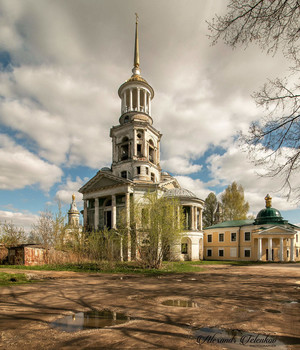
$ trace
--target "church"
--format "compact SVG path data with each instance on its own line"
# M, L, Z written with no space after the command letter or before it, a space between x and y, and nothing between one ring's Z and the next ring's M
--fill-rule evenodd
M154 90L151 86L141 75L139 52L138 22L136 19L135 32L134 63L131 77L119 87L118 94L121 100L121 111L118 125L112 126L109 133L112 140L112 162L111 167L104 167L78 191L83 194L84 207L83 214L84 230L118 229L117 224L121 213L125 211L128 228L130 224L130 205L143 199L144 195L149 192L157 191L158 195L178 199L185 213L186 225L182 238L175 248L177 260L198 260L203 258L203 243L202 214L204 201L188 190L181 188L176 179L166 172L162 171L160 164L160 145L162 134L154 126L151 109L151 103L154 97ZM128 243L126 247L122 247L122 256L124 260L136 259L136 248L133 244ZM130 237L129 241L134 242L134 237Z

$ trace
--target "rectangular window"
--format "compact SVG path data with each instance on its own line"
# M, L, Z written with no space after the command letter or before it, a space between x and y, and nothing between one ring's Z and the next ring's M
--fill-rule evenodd
M149 169L150 168L146 167L146 175L149 175Z
M122 171L121 173L121 177L127 179L127 171Z
M212 255L212 250L211 249L207 249L207 257L211 257Z
M224 242L224 233L220 233L219 236L219 242Z
M208 243L212 242L212 236L210 233L207 237L207 241Z
M139 165L137 168L137 174L139 175L141 172L141 167Z
M219 257L224 257L224 250L223 249L219 249L218 254Z
M249 249L245 249L244 252L244 257L249 258L251 257L251 250Z
M298 234L296 234L296 242L298 242Z
M141 144L137 144L137 155L138 157L142 157L142 145Z
M236 242L236 233L231 233L231 242Z
M244 240L246 241L250 241L251 239L251 233L249 232L245 232L244 236Z
M289 250L287 248L287 258L289 258Z
M188 244L186 243L182 243L181 246L181 254L187 254L188 252Z
M230 248L230 257L237 257L237 248Z
M296 256L298 259L299 255L299 251L300 250L296 249Z

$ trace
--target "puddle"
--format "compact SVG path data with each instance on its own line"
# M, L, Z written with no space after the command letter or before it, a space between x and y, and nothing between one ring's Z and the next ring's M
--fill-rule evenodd
M265 309L266 312L273 313L281 313L281 311L274 309Z
M191 308L195 307L199 307L198 304L192 301L188 300L184 300L170 299L171 300L166 300L162 302L162 304L167 306L182 307L187 307Z
M125 323L132 319L124 313L119 313L108 310L103 310L101 311L97 311L79 312L56 320L51 323L51 327L60 329L60 330L68 332L75 332L80 330L89 329L101 328L113 326Z
M300 338L293 337L281 336L270 335L248 332L236 329L230 330L221 329L217 328L209 328L207 327L194 330L193 332L197 342L200 346L204 344L219 345L223 349L266 349L271 348L277 350L286 350L288 345L300 344Z

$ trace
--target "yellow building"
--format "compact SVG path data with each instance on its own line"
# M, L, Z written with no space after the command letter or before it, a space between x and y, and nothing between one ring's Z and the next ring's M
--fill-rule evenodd
M283 219L279 211L271 206L271 198L268 194L265 198L266 202L266 208L261 210L258 214L255 220L243 220L227 221L208 227L204 229L204 259L210 260L228 260L263 261L300 261L299 253L300 251L300 228Z

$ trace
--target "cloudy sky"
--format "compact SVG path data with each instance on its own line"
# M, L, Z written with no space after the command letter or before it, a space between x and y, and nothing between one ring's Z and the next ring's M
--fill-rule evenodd
M56 210L58 198L67 211L72 195L100 168L111 164L111 140L108 132L112 125L117 125L120 114L120 102L117 92L119 86L130 77L133 63L135 12L139 14L141 74L156 91L152 104L152 115L155 127L162 132L161 156L163 169L176 176L180 184L204 199L212 191L219 195L233 180L242 184L252 213L256 214L264 205L264 196L269 192L273 198L273 203L291 223L300 223L300 210L292 201L288 202L278 191L280 187L279 180L261 178L257 176L258 169L253 166L238 146L236 140L239 130L246 131L251 121L262 118L264 111L256 107L250 95L262 86L267 79L285 76L288 66L281 55L268 56L255 46L233 50L220 43L211 47L206 21L226 10L226 1L221 0L41 0L0 0L0 220L10 220L28 229L44 207ZM82 208L81 197L77 192L78 209Z

